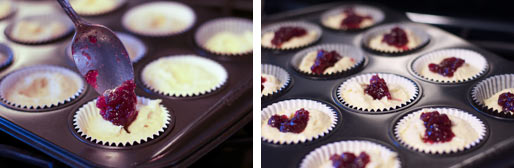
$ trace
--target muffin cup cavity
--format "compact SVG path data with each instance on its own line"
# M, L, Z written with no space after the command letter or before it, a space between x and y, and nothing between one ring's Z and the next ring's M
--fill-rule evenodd
M427 45L430 41L430 35L425 32L425 30L418 25L411 23L392 23L394 24L389 24L376 27L367 31L363 36L362 41L362 47L368 51L378 54L389 55L395 56L396 55L403 55L411 53L416 51L422 48ZM393 27L399 27L406 31L410 35L416 40L417 44L415 47L410 48L406 50L389 50L379 49L369 45L372 39L378 36L383 36L383 34L388 33Z
M99 8L97 7L93 9L85 9L77 7L78 6L73 7L75 3L73 3L73 0L71 1L70 2L71 6L72 6L78 15L85 16L97 16L106 14L114 11L118 9L126 3L126 0L116 0L112 3L115 3L112 7L108 8ZM74 0L76 1L81 1L79 0ZM100 1L104 1L102 0L97 0ZM100 4L103 5L105 4Z
M38 15L25 17L14 21L9 24L6 28L4 32L5 36L10 40L17 43L31 45L38 45L45 44L57 41L64 38L73 33L74 29L73 23L66 16L55 14L48 14L44 15ZM46 28L51 27L49 24L54 22L56 27L60 29L54 31L61 31L56 34L48 35L48 37L42 37L39 39L23 39L27 37L18 37L14 33L20 34L24 34L27 32L16 32L19 30L15 30L18 24L25 23L33 22L42 25ZM61 25L63 27L57 27ZM51 32L54 33L56 32Z
M497 93L505 89L514 88L514 74L503 74L501 75L497 75L489 77L479 82L472 87L471 92L471 96L472 104L480 111L489 114L498 118L507 119L514 119L514 112L502 111L490 107L485 104L485 100L488 99Z
M308 22L300 21L290 21L288 22L283 22L277 23L267 26L266 27L262 29L261 44L262 47L264 48L278 50L291 50L305 47L310 45L318 41L321 37L322 33L322 29L318 26L314 24ZM262 37L269 33L273 33L278 30L282 27L300 27L306 30L307 30L307 34L311 32L316 33L314 38L310 41L307 43L300 45L288 47L279 47L273 46L270 41L270 45L264 45L262 41L263 41Z
M320 21L323 26L327 28L335 30L352 31L357 31L369 28L380 23L384 20L385 16L383 12L379 9L374 7L365 5L356 4L354 5L344 5L330 10L322 14L320 18ZM331 17L339 15L347 8L353 8L357 14L362 15L367 15L372 17L373 22L371 25L354 29L350 29L336 28L332 26L328 25L326 21Z
M227 17L225 18L215 19L205 23L196 31L195 36L195 41L197 45L208 52L213 53L217 55L232 56L238 56L247 55L253 52L253 47L248 50L238 52L220 51L213 50L207 47L208 41L218 33L228 32L229 33L233 33L239 36L241 44L244 40L244 33L248 32L252 33L252 28L253 24L252 24L251 20L241 18L231 17ZM249 41L251 46L252 41Z
M0 98L2 102L12 108L24 110L42 110L59 107L72 101L76 99L84 93L86 86L80 75L66 68L48 65L38 65L18 70L11 73L4 77L0 83ZM68 82L77 84L77 90L71 95L65 99L50 103L35 103L17 102L9 99L8 92L13 91L13 87L20 82L23 82L24 78L25 78L31 74L38 73L46 73L57 73L61 74L65 76L70 80ZM53 87L52 85L47 87ZM42 97L37 99L43 99Z
M132 8L123 15L122 20L122 26L126 29L131 32L142 36L153 37L166 37L183 33L187 31L192 28L196 21L196 14L192 8L184 4L179 2L163 1L159 1L155 2L149 2ZM140 20L141 22L144 18L148 19L148 14L155 14L160 12L162 15L160 16L165 15L171 18L175 19L175 21L180 20L184 26L175 30L170 29L159 31L150 29L140 28L135 28L133 22L138 21L137 25L141 25ZM146 15L147 16L141 16L139 15Z
M345 152L351 152L358 155L360 151L380 151L380 156L383 158L393 158L395 159L392 164L392 168L401 168L401 163L399 158L398 153L382 145L372 142L364 140L346 140L342 141L330 143L317 148L305 156L301 162L299 167L303 168L322 167L325 163L325 162L330 161L330 157L335 154L339 154L340 155Z
M417 83L412 80L400 75L385 73L368 73L354 76L350 78L337 87L336 94L337 98L342 105L347 108L361 112L379 113L383 113L392 112L408 106L413 104L419 97L421 93L421 88ZM391 91L391 84L398 86L406 92L407 99L398 104L390 107L362 107L356 104L352 104L349 100L345 100L344 92L348 90L355 90L355 87L362 87L363 84L369 84L370 79L373 75L377 75L381 78L384 79L387 84L390 91ZM368 96L363 91L363 97ZM380 101L378 100L372 100L375 101Z
M227 82L228 78L228 74L225 68L220 64L212 60L202 57L194 55L177 55L173 56L162 57L158 59L151 62L144 67L141 73L142 82L145 86L147 88L156 93L167 96L176 97L193 97L208 94L215 91L219 89ZM219 79L216 84L209 88L204 90L194 91L178 91L161 89L152 85L151 80L164 80L162 79L155 79L154 75L145 76L145 74L153 74L149 67L154 66L158 66L160 61L175 61L179 63L186 64L196 65L200 66L205 67L210 71L215 78ZM171 74L172 76L175 74Z
M0 70L2 70L6 68L10 65L11 65L14 59L14 54L10 47L4 44L0 43L0 55L3 57L0 57L0 59L3 61L0 61Z
M302 50L293 56L291 60L291 63L295 70L306 76L313 77L324 78L337 77L351 74L356 72L361 69L365 65L366 57L362 51L356 47L350 45L344 44L321 44ZM316 74L311 71L302 70L300 67L302 61L308 54L312 52L316 52L323 49L328 52L332 51L336 51L342 58L347 57L354 61L353 65L345 69L341 69L334 72L325 73L321 74Z
M468 150L484 141L486 139L487 131L488 131L485 123L475 116L469 113L455 108L435 107L433 108L425 108L419 109L413 112L406 114L398 120L393 129L395 139L402 145L412 150L423 153L430 154L437 154L441 155L446 154L451 154L458 153L463 151ZM400 137L400 129L405 127L410 122L414 120L420 120L418 116L425 110L430 111L437 111L441 114L445 114L461 119L466 122L475 130L478 135L478 138L470 143L463 146L451 146L451 148L437 147L425 147L417 145L410 144Z
M337 123L338 119L336 110L329 106L323 103L314 100L302 99L293 99L291 100L286 100L271 104L265 108L261 112L261 127L263 122L267 123L270 117L283 111L290 109L299 110L300 108L304 108L315 109L320 112L328 116L331 120L330 127L324 131L320 131L317 135L310 137L300 137L288 140L275 139L272 137L267 137L261 136L262 140L269 143L278 144L294 144L303 143L317 139L322 137L326 135L334 129Z
M281 84L278 90L271 92L273 93L265 94L261 94L261 98L263 99L267 99L277 95L278 94L284 91L291 83L291 78L289 73L281 67L269 64L262 64L261 73L262 74L266 74L274 76Z
M448 83L450 84L467 82L478 78L485 74L488 69L488 63L484 56L477 52L471 50L465 49L442 49L425 54L418 57L413 60L410 67L411 71L418 77L427 81L438 83ZM439 62L430 62L436 60L441 60L445 58L449 58L450 57L454 57L459 58L465 60L465 63L478 70L477 72L473 74L466 78L462 78L454 79L450 78L444 79L437 79L429 77L422 75L422 70L426 67L431 63L439 64Z
M169 126L172 119L170 113L167 108L160 104L158 105L162 110L162 115L163 115L161 128L157 131L147 135L141 135L128 140L108 140L103 137L96 137L90 135L86 129L89 125L90 121L99 120L104 120L100 114L100 110L96 106L96 99L91 101L90 101L79 108L76 112L73 117L73 123L74 129L80 136L93 143L102 145L107 146L126 147L145 143L160 136ZM152 100L147 98L137 96L138 104L146 105Z

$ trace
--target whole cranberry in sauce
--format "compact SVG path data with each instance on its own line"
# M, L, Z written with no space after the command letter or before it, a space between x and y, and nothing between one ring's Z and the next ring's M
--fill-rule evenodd
M129 134L128 127L136 118L139 112L136 110L137 98L135 91L136 86L133 80L127 80L115 89L108 93L98 97L96 106L100 109L100 113L102 117L106 120L110 121L113 125L122 125Z
M455 71L462 66L465 62L465 60L459 58L453 57L449 57L451 58L446 58L442 60L439 64L436 64L432 63L428 65L431 72L437 73L443 76L448 77L453 77Z
M514 94L507 92L508 93L503 93L499 96L498 103L502 108L502 111L507 112L514 112Z
M407 34L402 28L398 27L394 27L391 31L383 36L382 42L384 42L391 46L393 46L402 50L408 50L407 44L409 41L407 35Z
M454 136L455 136L451 129L452 125L452 123L448 116L445 114L441 114L437 111L432 111L434 112L423 112L420 117L420 118L424 123L425 128L426 128L423 140L426 143L430 143L447 142L451 141Z
M309 118L309 112L303 108L299 109L301 110L296 111L294 116L290 119L285 115L273 115L268 121L268 125L272 127L276 128L280 130L280 132L284 132L301 133L306 128Z
M284 43L295 37L299 37L303 36L307 34L307 31L303 28L299 27L285 26L287 27L282 27L278 30L274 32L274 36L271 42L273 45L279 47Z
M342 57L336 51L332 51L328 52L324 50L318 50L317 56L315 62L311 67L311 71L315 74L321 75L326 69L335 65Z
M361 152L358 157L353 153L349 152L345 152L341 155L335 154L330 157L330 159L332 162L332 166L335 168L365 168L368 163L370 162L370 158L368 154L365 152Z
M370 16L364 16L360 15L355 12L354 8L347 8L342 12L347 15L346 16L342 21L341 23L341 27L349 29L358 29L363 21L367 19L370 19L371 21L372 17Z
M384 97L387 97L388 99L392 99L392 97L390 93L386 83L384 79L381 78L377 75L373 75L370 80L370 84L365 88L364 92L372 97L373 97L374 100L381 99Z

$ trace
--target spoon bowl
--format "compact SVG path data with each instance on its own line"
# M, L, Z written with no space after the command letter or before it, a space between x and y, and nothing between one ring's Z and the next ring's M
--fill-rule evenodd
M58 0L59 3L70 18L74 22L76 29L72 42L71 49L75 64L81 74L85 77L87 81L101 96L109 90L113 90L127 80L133 80L134 77L132 64L128 55L127 51L122 43L112 30L104 26L96 24L90 24L80 19L70 5L66 0Z

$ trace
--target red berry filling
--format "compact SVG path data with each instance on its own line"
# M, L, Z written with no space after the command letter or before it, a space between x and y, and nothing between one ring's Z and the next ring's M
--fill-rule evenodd
M261 92L264 88L264 85L262 85L266 82L266 78L265 78L261 76Z
M86 82L92 86L92 87L96 88L98 87L97 82L98 71L96 70L89 70L86 74L85 76Z
M502 111L506 112L511 111L509 112L514 112L514 94L507 92L508 93L503 93L499 96L498 103L501 107L502 105Z
M364 92L369 95L373 97L374 100L379 99L380 99L383 97L387 97L388 99L392 99L392 98L386 83L384 79L381 78L377 75L373 75L370 80L370 84L365 88Z
M135 92L135 88L136 86L133 80L127 80L119 86L112 91L103 95L98 97L96 106L100 109L100 113L102 117L106 120L110 121L113 125L122 125L129 134L128 127L136 118L139 112L136 110L137 98Z
M408 42L407 33L402 29L398 27L395 27L388 33L383 36L382 42L386 42L388 45L393 46L402 50L406 50L410 49L406 46Z
M346 14L345 20L344 18L341 23L341 27L349 29L356 29L360 28L360 24L366 19L372 19L372 17L368 16L363 16L359 15L355 12L353 8L346 8L348 9L344 9L343 13Z
M311 71L315 74L321 75L327 68L331 67L342 58L336 51L332 51L328 52L324 50L318 50L317 56L315 62L311 67Z
M437 73L443 76L448 77L453 77L455 71L465 63L465 60L459 58L453 57L449 57L451 58L446 58L443 60L438 64L436 64L432 63L428 65L431 72Z
M454 136L455 136L451 129L452 125L452 123L448 116L445 114L441 114L437 111L432 111L434 112L423 112L420 117L420 118L424 123L425 128L426 128L423 140L425 143L429 143L446 142L451 141Z
M280 115L282 116L277 115L273 115L268 121L268 125L269 125L276 128L280 130L280 132L284 132L301 133L306 128L308 120L309 120L309 112L303 108L299 109L301 110L296 111L294 116L290 119L285 115Z
M357 158L354 153L348 152L344 152L344 153L340 155L336 154L332 155L330 159L334 168L365 168L368 163L370 162L370 158L368 154L365 152L361 152Z
M274 36L271 42L274 45L278 47L279 47L284 43L288 41L294 37L298 37L303 36L307 34L307 31L304 29L300 27L281 27L278 31L274 32Z

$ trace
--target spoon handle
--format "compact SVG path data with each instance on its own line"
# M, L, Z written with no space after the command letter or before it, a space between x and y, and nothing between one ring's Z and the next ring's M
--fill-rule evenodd
M83 24L84 24L84 22L77 14L72 8L68 0L57 0L58 2L64 10L65 12L76 26L77 27Z

